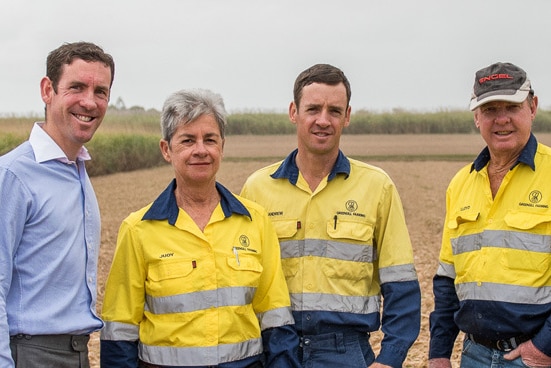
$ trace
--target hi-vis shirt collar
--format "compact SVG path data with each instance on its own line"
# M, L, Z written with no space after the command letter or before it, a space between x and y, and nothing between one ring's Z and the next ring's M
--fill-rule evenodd
M535 164L534 160L537 149L538 142L532 132L528 141L526 145L523 149L516 163L510 168L512 169L521 162L531 167L534 172L535 170ZM487 145L478 156L473 163L471 167L471 173L473 170L480 171L486 166L490 159L490 153Z
M168 186L159 196L144 215L142 220L168 220L169 224L174 225L177 219L179 211L174 192L176 188L176 181L174 178ZM242 203L227 189L216 181L216 188L221 198L221 206L226 218L230 216L234 213L247 216L252 219L250 213Z
M287 178L291 184L296 185L299 176L299 172L298 168L296 164L296 156L298 152L298 149L296 149L288 155L283 162L278 168L271 176L273 179ZM328 182L332 180L338 173L345 174L347 179L350 173L350 163L347 157L339 149L339 153L336 162L331 171L328 177Z

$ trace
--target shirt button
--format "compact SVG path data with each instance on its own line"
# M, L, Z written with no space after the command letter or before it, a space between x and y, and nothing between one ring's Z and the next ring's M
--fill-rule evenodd
M310 339L304 339L304 345L309 346L311 342Z
M306 317L306 320L310 321L311 319L311 315L308 314Z

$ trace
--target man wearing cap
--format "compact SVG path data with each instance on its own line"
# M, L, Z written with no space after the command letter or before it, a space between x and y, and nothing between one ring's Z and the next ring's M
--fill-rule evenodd
M474 161L459 171L449 184L446 196L446 212L438 270L433 281L435 308L430 317L430 337L429 368L451 367L450 358L455 340L460 330L465 333L461 361L461 368L502 367L551 367L551 148L537 142L531 130L538 104L538 99L524 70L510 63L497 63L477 71L470 105L475 123L487 145Z

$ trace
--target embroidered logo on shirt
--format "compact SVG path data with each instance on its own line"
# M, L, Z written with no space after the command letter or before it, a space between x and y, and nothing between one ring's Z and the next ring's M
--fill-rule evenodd
M234 246L233 245L232 250L235 255L237 260L239 261L239 256L238 251L245 251L255 253L259 252L258 251L258 250L250 248L250 240L247 235L243 234L241 235L240 235L238 240L239 242L239 246Z
M542 201L543 197L543 194L538 190L534 190L530 192L528 196L528 201L531 203L525 202L519 202L519 206L527 207L548 208L550 207L546 204L538 204Z
M249 247L250 243L250 242L249 238L245 235L241 235L239 238L239 242L241 246L246 248Z
M358 206L357 202L354 200L348 200L346 203L346 209L350 212L355 212L357 210Z
M336 215L354 216L361 217L365 217L367 216L363 213L358 213L356 212L358 208L359 207L357 202L356 201L351 199L352 200L347 200L345 203L345 207L346 211L338 211L337 210Z
M529 194L529 201L532 203L538 203L540 202L542 198L542 193L536 189Z

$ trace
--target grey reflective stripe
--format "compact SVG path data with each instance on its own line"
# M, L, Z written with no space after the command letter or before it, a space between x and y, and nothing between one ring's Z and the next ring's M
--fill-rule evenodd
M531 233L501 230L486 230L481 233L473 234L451 239L451 242L454 255L472 251L479 250L482 246L487 247L496 247L530 251L535 252L549 253L551 248L551 236Z
M441 262L439 262L439 266L436 273L437 275L442 276L448 277L454 279L456 278L455 268L452 264L448 264Z
M381 284L392 282L412 281L417 280L417 275L413 264L406 264L404 265L400 265L381 268L379 270L379 275Z
M307 311L311 310L320 311L343 312L347 313L366 314L379 312L380 304L380 295L368 296L347 296L316 293L308 293L306 294L291 294L291 303L294 311Z
M303 256L310 256L325 257L340 260L362 262L373 262L374 248L370 245L362 245L319 239L307 239L305 240L299 240L285 241L280 243L281 255L282 258L295 258Z
M189 293L163 297L154 297L146 294L147 310L155 314L180 313L197 311L215 307L232 306L238 306L251 304L256 290L256 288L248 287L230 287L218 289Z
M100 338L103 340L114 340L133 341L137 341L139 337L139 328L137 325L133 325L124 323L108 321L104 321L105 325L100 334Z
M262 331L267 329L281 326L286 325L294 324L294 320L292 314L291 308L288 307L274 309L263 313L256 314L260 323L260 327Z
M537 288L484 282L480 283L473 283L467 283L457 284L456 289L459 300L474 300L497 301L516 303L522 303L534 305L551 303L551 286Z
M203 347L186 347L164 346L155 346L139 344L139 355L142 360L160 365L179 366L215 366L220 364L239 360L263 353L262 340L258 338L235 344L228 344Z

